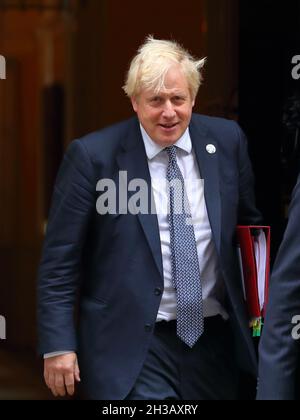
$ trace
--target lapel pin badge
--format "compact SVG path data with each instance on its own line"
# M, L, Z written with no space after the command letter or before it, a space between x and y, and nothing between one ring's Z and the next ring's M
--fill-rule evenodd
M210 144L206 145L206 151L210 154L215 154L216 152L216 148L213 144Z

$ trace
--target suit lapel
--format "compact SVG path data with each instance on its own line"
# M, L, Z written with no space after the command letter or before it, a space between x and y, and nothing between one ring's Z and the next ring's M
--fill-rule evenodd
M148 186L148 214L143 214L139 213L137 216L141 225L150 248L155 262L162 279L163 279L163 270L160 240L158 223L156 214L151 214L151 204L152 196L151 181L145 149L139 126L138 119L133 119L127 136L122 143L122 149L117 157L117 163L120 171L127 171L128 184L133 179L141 179L145 180ZM201 176L204 181L204 192L206 205L213 236L217 250L220 251L221 228L221 207L219 177L219 172L218 155L219 153L217 140L208 134L206 129L195 122L194 118L192 118L189 129ZM214 145L216 149L216 153L208 153L207 148L208 145ZM127 194L129 199L133 192Z
M128 135L124 140L122 144L122 150L117 157L117 162L120 171L127 171L128 184L133 179L138 179L145 180L148 187L148 210L147 214L138 213L137 216L144 232L154 258L154 260L162 279L163 279L163 270L161 250L159 231L158 223L156 214L151 214L151 202L153 202L151 183L151 179L144 144L140 130L139 124L137 119L133 119ZM135 192L128 192L128 202L133 193Z
M221 207L220 196L219 173L218 156L219 152L218 148L218 144L215 138L209 136L205 128L196 123L193 117L190 126L190 135L197 160L201 177L204 181L204 191L206 206L215 244L219 252L220 250L221 226ZM206 150L208 145L213 145L216 149L215 153L210 153Z

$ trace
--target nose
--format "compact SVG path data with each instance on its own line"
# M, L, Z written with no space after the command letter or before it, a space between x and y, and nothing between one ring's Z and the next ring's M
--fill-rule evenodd
M167 119L172 119L176 114L174 107L171 101L167 100L164 105L163 112L163 117Z

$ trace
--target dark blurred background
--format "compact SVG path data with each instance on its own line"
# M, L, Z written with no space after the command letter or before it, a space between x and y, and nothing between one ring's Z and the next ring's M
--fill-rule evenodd
M35 354L36 338L35 290L37 269L54 180L64 150L72 139L132 115L131 105L121 89L130 60L147 35L152 34L158 38L172 38L180 42L197 57L208 56L204 83L198 95L195 111L238 120L249 138L249 149L256 177L257 203L272 231L272 261L276 253L286 223L287 209L299 167L299 91L300 79L292 79L293 57L300 54L300 1L242 0L190 0L186 2L173 0L144 2L137 0L0 0L0 54L6 59L6 79L0 81L0 314L6 318L6 340L0 338L0 399L48 399L50 395L43 384L41 362Z

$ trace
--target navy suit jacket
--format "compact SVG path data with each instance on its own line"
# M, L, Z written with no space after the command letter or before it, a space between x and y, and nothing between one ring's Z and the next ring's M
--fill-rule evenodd
M112 179L118 184L119 171L127 171L128 182L134 178L144 179L151 186L147 159L138 121L135 117L72 142L66 153L57 178L39 273L38 300L38 310L40 354L63 350L74 350L78 354L83 389L86 396L93 399L123 399L130 391L142 367L148 350L164 287L161 248L157 218L155 214L122 214L123 209L115 214L99 215L96 210L96 201L99 195L96 189L97 182L104 178ZM228 309L235 336L239 361L243 368L255 374L256 368L256 356L251 339L243 296L235 244L235 230L237 224L260 224L260 215L254 205L253 179L245 137L236 122L193 114L190 124L190 135L205 187L205 198L214 241L228 296ZM209 144L216 146L216 153L210 155L205 148ZM75 322L73 308L78 301L78 310Z
M260 359L259 368L259 376L258 399L271 400L300 399L299 379L300 357L300 329L299 325L300 307L300 176L293 193L293 195L289 211L289 219L283 240L278 252L274 265L271 278L269 300L259 350ZM293 317L297 318L293 322ZM292 333L294 329L294 339Z

